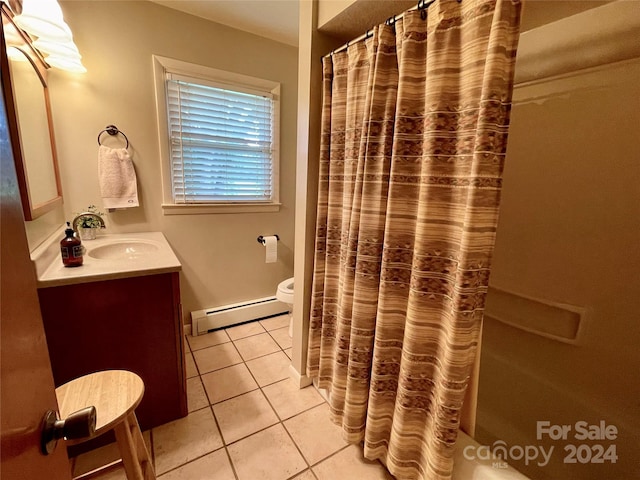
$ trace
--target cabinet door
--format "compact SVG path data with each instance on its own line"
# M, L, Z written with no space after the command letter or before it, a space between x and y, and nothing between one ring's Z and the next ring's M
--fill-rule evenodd
M136 412L142 429L147 429L187 415L183 343L183 330L180 309L179 278L178 272L39 289L39 295L55 381L57 386L87 373L110 369L124 369L138 373L145 383L145 395Z

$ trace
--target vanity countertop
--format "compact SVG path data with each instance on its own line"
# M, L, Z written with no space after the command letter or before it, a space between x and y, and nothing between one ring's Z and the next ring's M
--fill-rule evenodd
M63 267L59 245L62 235L55 235L32 253L31 257L35 264L38 288L43 288L156 274L180 271L182 266L165 237L161 232L143 232L139 233L129 233L100 235L94 240L83 241L82 245L86 248L82 267ZM140 255L135 252L137 246L141 246L143 251ZM129 249L134 253L126 253Z

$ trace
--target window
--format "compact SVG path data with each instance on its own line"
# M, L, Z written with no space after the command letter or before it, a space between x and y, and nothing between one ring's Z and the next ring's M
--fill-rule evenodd
M164 205L165 213L208 213L214 211L239 211L278 210L278 156L279 84L272 82L154 56L158 118L162 154Z

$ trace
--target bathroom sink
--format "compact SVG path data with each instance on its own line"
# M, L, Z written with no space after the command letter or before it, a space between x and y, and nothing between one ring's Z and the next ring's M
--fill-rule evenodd
M99 235L95 240L87 240L81 244L86 248L82 267L68 268L64 266L60 256L60 237L56 232L40 247L33 259L38 277L38 288L44 288L126 278L177 272L181 270L181 265L166 238L161 232L136 232Z
M88 256L96 259L111 260L133 260L147 256L156 253L160 250L160 246L154 242L137 239L125 240L116 241L88 249Z

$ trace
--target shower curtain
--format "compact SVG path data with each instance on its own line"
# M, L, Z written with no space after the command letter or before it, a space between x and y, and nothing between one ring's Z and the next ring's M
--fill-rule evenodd
M382 460L397 479L450 479L462 404L477 349L495 235L506 146L521 4L515 0L438 0L426 10L408 12L392 26L380 25L368 40L350 45L347 50L323 59L323 105L318 212L307 374L318 378L319 386L329 390L332 416L349 442L364 442L365 457Z

